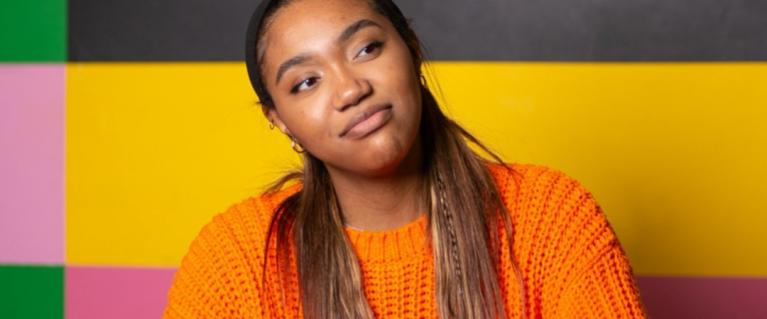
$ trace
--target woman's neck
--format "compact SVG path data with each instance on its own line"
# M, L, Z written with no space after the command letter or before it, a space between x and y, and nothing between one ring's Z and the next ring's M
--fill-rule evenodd
M345 173L329 169L330 175L346 225L356 229L372 231L379 231L393 229L413 221L426 211L425 181L421 167L420 145L416 143L410 153L402 162L393 174L382 177L367 177Z

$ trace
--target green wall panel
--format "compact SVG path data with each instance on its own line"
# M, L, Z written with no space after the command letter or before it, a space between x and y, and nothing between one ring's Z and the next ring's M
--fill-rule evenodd
M67 8L65 0L2 0L0 7L0 62L62 62L66 60Z
M0 265L0 318L27 319L44 319L63 318L64 284L63 273L63 266L22 266Z

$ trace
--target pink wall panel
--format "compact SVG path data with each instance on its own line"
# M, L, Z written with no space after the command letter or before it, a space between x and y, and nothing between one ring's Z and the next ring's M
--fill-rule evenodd
M167 268L116 268L94 267L66 267L66 317L82 319L100 318L125 319L160 318L165 305L167 292L171 284L175 269ZM767 278L713 278L691 277L651 277L639 276L638 283L650 318L660 319L671 318L675 319L698 318L763 318L767 311L767 304L763 301L767 293Z
M642 298L651 318L657 319L718 318L767 318L767 278L726 278L678 277L638 277L638 283Z
M66 267L65 287L66 302L65 306L66 318L89 319L127 319L160 318L166 303L166 295L171 283L175 269L151 268L117 268L95 267Z
M0 263L18 263L63 264L64 246L64 194L63 167L64 149L65 65L0 64Z

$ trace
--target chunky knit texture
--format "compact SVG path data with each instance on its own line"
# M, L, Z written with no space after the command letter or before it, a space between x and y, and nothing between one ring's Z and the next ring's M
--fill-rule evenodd
M644 318L644 313L628 261L614 233L601 210L589 192L574 180L555 170L533 165L514 165L508 170L499 165L491 165L490 170L511 215L513 226L513 253L518 263L524 289L519 288L509 253L501 255L498 271L506 309L510 318L520 318L524 310L527 318ZM264 262L268 273L276 272L276 253L274 249L264 254L265 240L269 221L275 207L287 196L296 191L300 184L273 195L252 197L237 204L214 218L195 239L176 274L169 296L164 318L290 318L301 317L296 270L292 269L292 279L282 285L271 274L263 284ZM359 259L364 275L365 294L377 318L437 318L436 293L433 259L426 233L427 217L423 216L395 230L375 232L346 229Z

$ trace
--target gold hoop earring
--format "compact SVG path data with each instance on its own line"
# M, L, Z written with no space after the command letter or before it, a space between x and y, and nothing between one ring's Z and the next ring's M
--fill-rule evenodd
M304 153L304 150L302 146L297 141L295 138L295 137L290 136L291 142L291 147L295 152L300 154Z
M273 130L275 127L274 123L270 121L268 126L270 130Z

